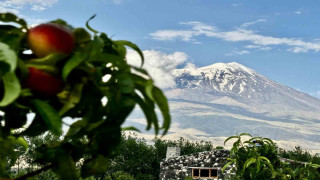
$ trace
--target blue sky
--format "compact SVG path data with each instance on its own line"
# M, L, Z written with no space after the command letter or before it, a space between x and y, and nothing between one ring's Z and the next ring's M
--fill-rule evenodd
M27 19L30 25L34 25L59 18L65 19L74 26L84 26L86 20L94 14L98 16L90 23L94 28L104 32L116 39L127 39L139 45L143 49L150 60L146 67L154 74L156 80L167 75L171 69L183 67L189 62L199 67L208 65L218 62L238 62L255 70L273 80L320 98L320 1L296 0L285 1L265 0L254 1L250 0L237 1L227 0L0 0L0 12L11 11Z

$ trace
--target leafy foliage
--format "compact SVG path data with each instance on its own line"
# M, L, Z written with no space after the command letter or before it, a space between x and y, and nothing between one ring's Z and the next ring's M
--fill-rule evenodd
M128 173L132 175L137 179L142 180L155 180L159 178L160 162L161 160L165 159L168 146L179 146L181 149L181 155L192 154L190 153L201 152L205 150L211 150L214 148L210 142L191 142L185 139L181 138L175 141L170 140L166 140L156 139L153 145L147 144L146 140L137 138L134 133L129 135L123 135L120 145L117 150L118 154L117 153L115 157L111 158L112 166L108 170L107 174L119 171L123 171Z
M129 133L128 135L122 134L120 144L108 159L101 156L94 161L91 161L86 169L88 171L82 171L81 173L90 173L94 172L94 175L84 179L101 179L116 178L116 174L130 174L134 179L141 180L146 180L159 179L160 161L166 158L166 151L168 146L179 146L182 151L182 155L210 150L214 149L211 143L202 141L200 142L192 142L181 138L177 141L156 139L155 141L157 145L148 143L143 139L137 138L136 134ZM43 146L46 145L58 143L62 137L56 136L51 133L47 133L42 135L33 137L26 137L26 140L30 145L26 151L21 145L18 145L22 148L16 148L17 158L14 168L8 171L11 177L18 177L23 174L33 172L45 167L49 164L42 164L37 161L35 161L38 157L40 155L37 150ZM35 180L39 179L60 179L52 170L48 170L33 177ZM77 169L76 171L80 173L80 171L83 166L81 161L76 164ZM23 163L27 162L27 165Z
M313 155L309 152L305 150L301 149L303 148L299 146L296 146L294 149L289 151L287 150L282 149L278 149L278 153L281 157L297 161L307 162L311 162L315 164L320 164L320 157L317 155Z
M104 167L105 162L119 144L121 140L121 125L137 104L140 106L147 119L147 129L155 128L156 136L161 130L164 135L170 126L170 114L166 98L160 89L154 85L152 79L144 68L129 65L126 60L126 48L129 47L135 50L141 57L143 65L144 57L138 46L128 41L115 41L109 38L107 34L98 32L89 26L89 20L85 25L90 32L83 28L72 28L75 39L75 47L72 53L67 55L53 54L40 58L33 54L26 53L30 48L28 44L27 36L29 31L27 23L22 19L10 13L1 13L0 18L0 44L0 111L4 113L0 115L0 177L9 177L7 170L16 163L15 144L26 144L22 137L34 137L49 132L59 136L62 132L63 118L68 117L78 120L71 124L67 133L56 142L46 143L36 148L37 154L34 161L38 163L42 169L22 175L21 180L50 169L64 179L77 179L81 177L85 178L104 170L97 167ZM63 91L56 95L50 96L28 89L25 85L26 79L28 79L30 66L36 68L64 82ZM31 112L35 114L30 126L26 127L27 115ZM158 106L163 118L163 124L159 125L158 118L155 112ZM59 19L51 22L70 27L65 21ZM80 167L80 174L75 165L80 163ZM104 76L109 76L108 81L103 81ZM135 74L132 70L138 71L142 76ZM106 98L106 103L101 102L102 98ZM24 131L15 131L20 128L24 128Z
M116 171L118 172L112 173L112 174L107 176L106 179L107 180L134 180L134 179L130 174L120 171Z
M235 138L232 149L230 151L230 155L229 162L223 167L222 171L226 171L228 167L230 172L234 171L234 176L229 174L230 178L237 179L254 179L258 180L263 179L280 179L285 180L294 179L319 179L320 175L318 171L320 165L311 162L313 158L309 158L312 156L307 152L303 152L301 148L297 148L293 151L278 150L277 146L271 139L259 137L253 137L249 134L243 132L242 134L230 137L225 140L225 143ZM282 157L293 158L289 162L283 161L285 162L280 162L280 156ZM242 140L243 136L249 136L249 140ZM235 167L230 169L230 164L235 164ZM293 160L306 160L306 162L296 161ZM308 161L311 163L307 163Z

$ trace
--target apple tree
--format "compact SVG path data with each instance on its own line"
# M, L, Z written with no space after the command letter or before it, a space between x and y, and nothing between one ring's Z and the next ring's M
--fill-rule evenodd
M112 40L106 33L100 32L90 27L89 22L94 16L86 22L86 28L74 27L59 19L30 29L24 20L11 13L0 13L0 20L0 120L0 177L7 177L6 170L14 165L17 157L14 148L17 144L28 149L28 143L23 137L33 137L49 132L62 137L58 142L45 144L36 149L37 155L35 162L42 164L42 168L15 178L19 179L25 179L51 169L63 179L75 179L84 178L107 170L108 159L120 141L122 130L135 130L135 127L122 128L121 126L137 104L141 108L146 118L147 130L154 128L156 136L160 133L165 134L170 126L170 117L167 99L159 88L155 86L153 81L145 69L128 64L126 60L127 47L132 48L141 56L141 67L144 61L143 53L135 44L124 40ZM63 134L62 125L66 117L74 119L74 123L70 124L67 132ZM163 119L161 125L156 110L158 106ZM31 118L27 118L31 114L35 115ZM32 123L27 126L27 121Z

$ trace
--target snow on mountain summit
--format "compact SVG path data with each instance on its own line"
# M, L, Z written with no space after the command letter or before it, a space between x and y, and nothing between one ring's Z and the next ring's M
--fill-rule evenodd
M268 104L272 107L284 105L288 108L288 105L294 108L298 107L303 109L307 107L320 107L320 101L317 99L294 89L269 79L255 71L236 62L232 62L230 63L217 63L203 67L188 67L181 69L175 69L172 74L175 78L176 87L185 91L189 91L191 90L196 91L203 96L209 95L215 99L208 99L208 102L218 98L226 96L247 104L261 104L265 105ZM195 95L193 99L194 100L197 96Z
M177 69L173 71L173 75L178 76L185 73L189 73L191 75L202 75L202 72L207 71L212 71L210 72L217 70L223 70L221 69L233 71L237 70L241 70L245 71L250 74L254 73L255 71L240 64L236 62L232 62L230 63L217 63L207 66L197 68L193 67L189 68Z
M197 68L191 68L177 69L173 71L173 75L176 77L176 81L178 88L197 88L199 87L213 89L220 92L231 92L235 93L240 94L244 93L249 88L253 91L261 91L261 89L266 87L262 87L258 88L250 85L252 84L257 85L257 79L264 81L268 80L253 70L233 61L232 63L216 63L208 66Z

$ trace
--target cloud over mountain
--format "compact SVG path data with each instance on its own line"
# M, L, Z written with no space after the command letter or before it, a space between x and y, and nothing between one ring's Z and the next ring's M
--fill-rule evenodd
M316 42L310 42L306 41L296 38L276 37L264 35L259 34L252 30L244 29L240 28L232 31L223 31L218 29L217 27L200 22L188 22L184 23L179 24L188 25L192 27L185 30L159 30L148 35L155 40L163 40L161 41L170 40L179 40L188 42L190 41L199 42L195 39L199 36L203 36L220 39L225 41L234 42L245 42L249 43L253 45L266 46L280 46L278 45L286 46L287 51L295 53L299 53L311 51L320 52L320 44ZM255 23L265 21L263 20L259 20L255 22L250 22L250 24L246 24L246 26Z
M157 85L162 88L172 88L176 86L174 79L174 78L171 73L172 71L182 64L185 63L188 58L187 54L186 54L182 52L176 52L169 54L160 51L150 50L144 50L143 53L146 60L144 66L142 67L146 68L151 76L155 81L156 85ZM127 56L128 63L137 66L141 66L141 61L140 57L137 53L132 50L129 50Z

